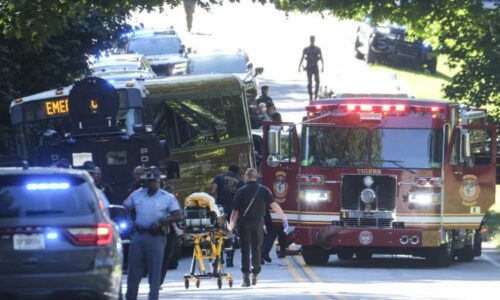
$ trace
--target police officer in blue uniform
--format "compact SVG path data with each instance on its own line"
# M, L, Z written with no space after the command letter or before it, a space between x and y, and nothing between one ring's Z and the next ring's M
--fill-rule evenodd
M124 206L131 210L135 211L134 232L130 245L129 254L127 286L126 299L131 300L137 299L138 289L144 270L144 264L145 262L150 284L149 300L157 300L159 296L162 262L164 253L165 245L167 241L166 235L169 225L182 219L179 205L174 196L164 190L160 189L161 172L159 168L151 167L150 171L145 174L144 178L146 182L145 188L142 188L135 191L124 201Z
M228 220L231 215L233 209L234 203L234 199L236 191L244 185L243 181L238 175L239 171L239 167L235 164L231 164L228 168L228 172L222 173L217 175L213 180L211 193L216 199L216 203L223 206L224 212ZM233 263L234 249L226 251L226 267L233 267ZM233 248L238 245L233 242Z

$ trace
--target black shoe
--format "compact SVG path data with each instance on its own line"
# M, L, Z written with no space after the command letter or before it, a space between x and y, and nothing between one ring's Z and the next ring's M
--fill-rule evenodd
M265 254L261 256L263 257L262 258L265 262L270 263L272 262L272 260L269 255L270 254Z
M264 259L261 259L261 265L264 265L265 263Z
M285 258L286 254L286 252L279 251L278 253L277 251L277 257L280 258Z
M252 279L251 283L254 287L257 283L257 276L259 275L252 273Z
M234 265L232 260L227 260L226 263L226 267L233 267Z
M243 282L241 286L242 287L249 287L251 286L250 281L250 277L248 273L244 273L243 276Z

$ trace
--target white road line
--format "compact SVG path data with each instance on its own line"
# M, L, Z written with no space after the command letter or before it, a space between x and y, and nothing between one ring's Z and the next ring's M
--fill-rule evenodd
M489 262L498 268L500 268L500 263L497 262L490 257L489 256L489 255L483 252L481 256L482 256L482 258Z

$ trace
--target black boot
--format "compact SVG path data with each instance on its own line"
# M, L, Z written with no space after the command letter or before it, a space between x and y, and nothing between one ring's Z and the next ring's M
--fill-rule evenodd
M248 273L243 273L243 282L241 286L242 287L249 287L251 286L250 281L250 274Z
M226 267L232 267L234 266L233 263L234 250L226 252Z
M257 278L258 274L252 273L252 279L251 283L254 287L257 283Z

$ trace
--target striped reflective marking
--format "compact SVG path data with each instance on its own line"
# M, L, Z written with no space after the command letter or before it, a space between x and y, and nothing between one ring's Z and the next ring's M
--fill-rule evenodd
M324 214L305 214L289 213L285 213L289 221L294 221L325 222L340 221L340 215ZM427 216L398 216L395 221L415 224L422 223L429 223L438 224L441 222L441 218L438 216L433 217ZM481 222L483 218L482 216L445 216L443 219L443 223L460 224L476 224ZM276 213L271 213L272 219L278 220L279 218Z
M434 217L414 216L399 216L401 217L396 217L396 221L400 222L411 223L440 223L442 219L438 216ZM473 216L469 217L461 216L444 216L443 219L443 223L479 223L483 220L482 216Z
M289 221L303 221L322 222L326 222L339 221L341 216L337 215L315 214L316 215L305 214L301 214L285 213ZM273 219L279 219L278 215L274 213L271 213L272 220Z

